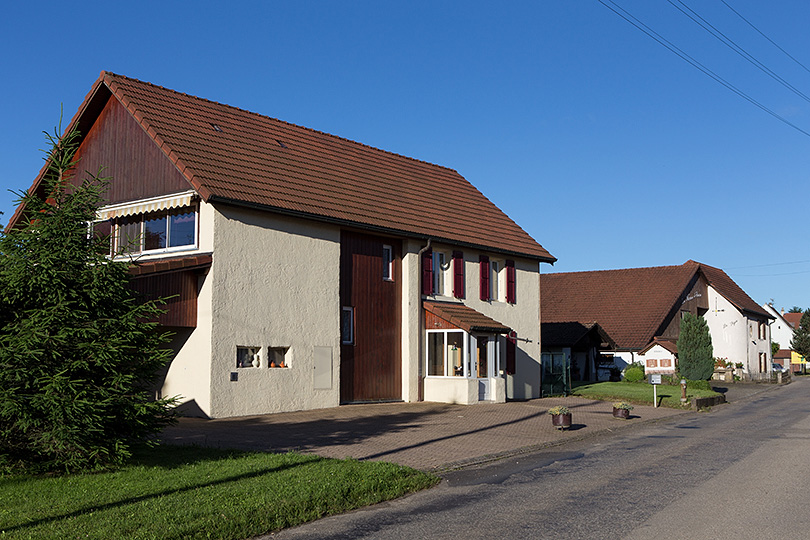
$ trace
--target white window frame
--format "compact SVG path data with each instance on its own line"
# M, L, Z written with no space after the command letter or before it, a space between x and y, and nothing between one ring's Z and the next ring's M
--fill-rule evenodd
M490 298L495 301L502 302L506 302L506 289L507 283L505 261L500 259L490 259Z
M383 280L388 281L393 281L393 246L385 244L383 246Z
M434 295L439 296L452 296L452 275L451 271L452 267L451 260L447 252L439 251L434 251L432 256L433 258L433 277L434 281L433 286Z
M289 368L289 346L268 346L266 349L267 367L272 368ZM281 361L280 365L273 366L275 353L281 351Z
M443 375L428 375L430 358L429 357L430 348L426 345L424 354L425 376L431 378L438 378L461 379L470 377L470 360L469 356L470 344L470 334L464 330L458 329L440 329L438 330L427 330L427 334L443 334L443 343L442 347L443 361ZM449 357L446 353L447 349L448 339L447 333L462 333L462 351L461 356L463 371L462 376L456 376L451 373L452 368ZM430 341L426 339L426 344Z
M341 310L340 333L341 340L341 344L346 345L354 345L355 341L355 329L354 308L349 306L343 306ZM345 313L349 313L349 340L344 339L343 324L343 317Z
M236 348L236 369L247 369L260 368L263 364L261 356L261 347L255 346L246 346L238 345ZM256 364L248 365L240 365L239 355L242 350L246 352L253 360Z
M124 216L117 218L113 218L113 225L111 230L112 251L118 259L119 258L143 255L149 255L188 251L192 251L198 249L200 232L200 219L199 204L187 207L179 207L162 210L157 212L165 212L166 226L166 248L145 249L144 242L145 237L144 230L145 218L154 212L133 214L129 216ZM171 241L170 236L170 214L174 211L193 211L194 215L194 243L179 246L169 247ZM119 241L119 229L122 227L118 220L127 219L138 218L137 249L132 251L122 251L122 246Z

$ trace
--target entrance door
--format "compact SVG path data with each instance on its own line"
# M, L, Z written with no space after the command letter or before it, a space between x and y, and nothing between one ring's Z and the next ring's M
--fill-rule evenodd
M474 363L475 377L478 379L479 401L486 401L492 399L492 383L491 378L495 376L496 368L496 349L494 339L490 336L473 336L475 355Z

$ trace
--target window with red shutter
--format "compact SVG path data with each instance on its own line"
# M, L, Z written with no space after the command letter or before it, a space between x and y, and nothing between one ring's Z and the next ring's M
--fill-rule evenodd
M460 251L453 251L453 267L454 279L453 294L455 298L461 299L465 298L465 287L464 264L463 253Z
M516 303L516 272L514 260L507 260L505 263L507 280L506 285L506 301L513 304Z
M491 299L490 294L490 264L489 257L485 255L480 255L479 269L480 277L480 300L488 301Z
M517 334L513 330L507 337L506 342L506 363L505 370L507 374L512 375L516 373L516 364L515 360L516 356L516 348Z
M433 262L432 251L429 250L423 253L422 262L422 294L427 295L433 295L433 285L434 281L433 274Z

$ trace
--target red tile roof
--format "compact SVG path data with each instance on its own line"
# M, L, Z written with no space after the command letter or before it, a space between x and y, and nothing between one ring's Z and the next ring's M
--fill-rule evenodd
M541 274L541 319L543 323L554 322L578 321L584 323L598 322L615 341L619 349L638 350L646 346L662 330L662 326L676 305L680 305L682 297L688 293L688 287L697 273L701 272L712 286L739 309L766 318L773 318L736 285L722 270L690 260L683 265L585 272Z
M500 323L463 304L447 302L424 301L423 304L425 310L450 323L457 327L469 332L500 333L509 333L512 329Z
M794 329L799 328L801 319L803 313L784 313L782 316Z
M108 72L103 71L71 124L87 125L82 111L90 111L98 93L112 92L206 201L239 204L417 238L428 238L551 262L556 259L479 191L454 170L405 157L331 135Z

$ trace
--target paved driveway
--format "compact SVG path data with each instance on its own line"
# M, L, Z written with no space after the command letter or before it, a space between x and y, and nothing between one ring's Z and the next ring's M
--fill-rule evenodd
M677 415L697 413L660 407L636 406L629 420L613 419L611 403L572 397L539 399L501 404L454 405L433 403L400 403L345 405L336 408L214 420L186 418L164 432L162 439L167 443L281 452L292 450L329 457L389 461L425 470L440 470L490 460L500 456L535 450L598 434L633 428L643 422L654 422ZM573 425L570 430L560 431L552 427L547 408L564 404L573 410ZM725 395L731 402L768 389L774 386L730 384Z

